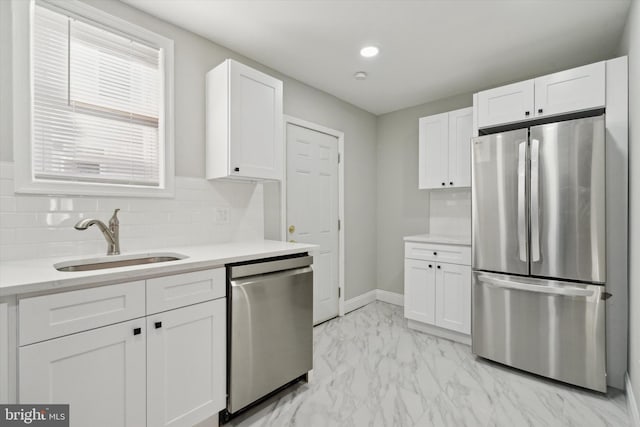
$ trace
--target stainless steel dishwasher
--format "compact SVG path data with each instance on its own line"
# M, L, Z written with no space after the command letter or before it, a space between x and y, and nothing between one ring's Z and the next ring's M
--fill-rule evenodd
M273 258L252 262L227 265L228 325L227 343L228 353L227 384L228 395L227 408L221 415L224 421L256 402L285 386L304 377L312 368L313 332L313 272L311 266L314 258L304 253L296 256Z

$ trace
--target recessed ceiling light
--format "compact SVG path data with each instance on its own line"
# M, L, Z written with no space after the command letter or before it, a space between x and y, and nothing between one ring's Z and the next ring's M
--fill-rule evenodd
M364 46L360 51L361 56L368 58L376 56L379 52L379 48L375 46Z
M355 73L354 74L354 78L357 80L365 80L367 77L367 73L363 71L359 71Z

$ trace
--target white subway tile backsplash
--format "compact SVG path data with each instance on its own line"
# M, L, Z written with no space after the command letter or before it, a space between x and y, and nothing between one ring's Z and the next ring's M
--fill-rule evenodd
M13 196L14 194L14 183L12 179L10 179L0 178L0 196Z
M130 210L130 202L128 199L112 198L102 198L97 200L97 210L101 212L109 212L113 213L114 209L119 209L123 212Z
M29 258L38 258L44 256L41 250L43 245L37 244L15 244L11 245L0 245L0 260L6 261L13 260L17 260Z
M16 241L16 230L14 229L0 228L0 245L7 245L14 244Z
M7 197L0 196L0 212L15 212L17 203L16 202L16 198L14 197L7 196Z
M14 213L0 213L0 228L10 228L25 227L38 226L37 213L23 213L18 212Z
M16 210L20 212L44 212L52 210L56 210L51 208L52 204L51 202L56 199L50 199L46 197L28 196L20 196L16 198Z
M458 190L430 191L430 203L429 230L430 234L461 236L470 236L471 232L471 193L470 189L456 189Z
M99 256L106 253L106 244L99 230L93 227L83 231L74 230L73 225L82 218L98 218L106 223L115 208L119 208L121 252L143 251L169 246L208 244L236 240L254 240L263 238L263 193L261 184L238 182L220 182L191 177L176 177L175 199L75 197L62 197L13 194L13 163L0 162L0 261L53 256ZM221 208L228 212L227 223L216 223L216 213Z
M14 174L14 167L13 163L9 162L0 162L0 179L8 179L13 180Z
M42 213L38 214L38 222L40 226L65 227L71 228L80 220L85 218L88 214L80 212L50 212L48 213Z

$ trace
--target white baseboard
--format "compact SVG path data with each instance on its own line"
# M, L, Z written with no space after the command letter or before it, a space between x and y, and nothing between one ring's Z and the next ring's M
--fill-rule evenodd
M370 303L374 302L376 299L376 289L371 291L367 292L358 296L345 301L345 314L357 309L365 306Z
M626 392L628 411L631 424L631 427L640 427L640 414L639 410L630 379L628 373L627 373L625 377L626 387Z
M408 319L407 326L412 329L432 335L436 336L461 343L467 345L471 346L471 336L457 332L438 327L434 325L430 325Z
M376 300L388 303L399 306L404 306L404 295L402 294L392 292L378 289L376 291Z

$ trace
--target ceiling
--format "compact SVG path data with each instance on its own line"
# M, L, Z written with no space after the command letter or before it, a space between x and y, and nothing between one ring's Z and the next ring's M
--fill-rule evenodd
M121 0L139 9L198 34L285 74L375 114L380 114L462 93L467 93L612 57L622 34L631 0L429 0L415 1L393 0L280 0ZM381 52L376 58L366 59L359 56L360 47L369 44L377 45ZM354 80L353 73L364 70L369 75L365 81Z

